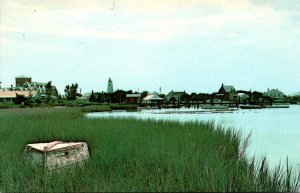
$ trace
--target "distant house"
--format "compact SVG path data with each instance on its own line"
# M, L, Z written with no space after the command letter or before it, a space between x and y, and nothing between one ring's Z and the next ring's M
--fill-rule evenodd
M177 102L177 103L181 102L181 97L184 93L185 95L185 91L181 92L181 91L174 92L172 89L172 91L168 93L165 97L165 100L168 102Z
M127 103L133 104L137 104L141 102L141 94L126 94L126 97Z
M0 91L0 102L13 102L13 99L16 98L17 95L22 95L26 97L26 98L31 97L35 98L33 99L38 99L40 98L40 94L39 91L30 91L26 90L28 91Z
M284 97L284 93L283 92L278 90L279 89L268 89L266 93L265 91L263 94L264 96L268 96L274 99L279 99Z
M15 78L16 82L16 86L14 88L12 84L10 88L1 88L0 90L3 91L38 91L41 98L47 97L46 96L46 87L47 83L33 82L31 77L23 75L22 75ZM56 87L52 85L52 98L54 98L58 97L58 91Z
M31 83L32 79L31 77L23 75L19 76L18 76L15 78L16 82L16 87L19 87L24 85L24 83L29 82L27 83Z
M238 93L237 95L238 97L238 99L240 102L244 102L248 100L249 99L249 95L248 95L244 93Z
M150 94L146 96L142 101L142 103L147 104L158 104L162 102L163 101L165 100L157 95Z
M78 97L77 98L77 99L82 100L89 100L92 93L84 93L82 96Z
M222 100L225 100L230 101L234 100L237 95L236 94L236 88L235 90L234 86L230 85L226 85L222 84L217 94L218 98Z
M28 90L38 90L40 92L41 96L41 97L45 97L46 95L46 87L47 83L31 82L32 83L26 82L23 86L22 88L24 88ZM54 97L54 98L58 96L58 92L55 86L52 86L52 97Z

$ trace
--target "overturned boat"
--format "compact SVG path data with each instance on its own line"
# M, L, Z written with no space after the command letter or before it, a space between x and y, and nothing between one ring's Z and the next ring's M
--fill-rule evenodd
M26 161L37 166L42 166L46 170L51 170L61 168L68 166L77 165L81 165L85 162L88 161L90 156L87 144L84 142L70 142L55 141L48 143L43 143L27 144L24 151L24 156Z

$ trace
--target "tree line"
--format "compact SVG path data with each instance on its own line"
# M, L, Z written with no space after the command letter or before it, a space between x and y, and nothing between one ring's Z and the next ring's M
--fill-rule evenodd
M96 92L92 91L88 99L90 102L105 103L126 103L127 100L126 97L127 94L136 94L138 93L131 90L124 90L118 89L112 93L100 92ZM180 95L180 101L188 106L192 103L199 102L206 104L207 103L213 103L216 98L217 100L217 93L208 94L208 93L194 93L189 94L185 92ZM40 103L50 103L53 99L52 100L53 94L53 88L52 83L50 80L45 86L46 91L45 92L45 97L41 99L33 99L32 96L26 97L22 95L17 95L13 102L17 104L29 103L33 102ZM271 103L274 101L271 97L263 95L263 93L255 91L253 92L247 92L249 97L245 100L241 101L239 97L230 102L240 103L241 102L246 102L251 104L255 104L259 102L264 102ZM79 86L76 82L66 86L64 90L65 96L58 95L57 100L70 100L68 101L76 100L77 98L83 96L78 92ZM289 101L294 102L300 101L300 97L295 96L288 99ZM143 91L141 94L141 98L145 97L150 93L147 91ZM168 101L164 101L167 103L175 103L176 101L172 98ZM162 98L165 98L165 94L158 95Z

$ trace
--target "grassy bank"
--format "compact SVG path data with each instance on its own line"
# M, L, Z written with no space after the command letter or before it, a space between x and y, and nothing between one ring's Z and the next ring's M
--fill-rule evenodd
M137 110L137 105L133 104L123 104L111 103L113 104L105 103L98 103L80 100L76 100L72 101L65 100L59 103L57 102L49 103L34 104L24 105L16 104L12 103L0 102L0 110L2 109L23 108L43 108L56 107L60 108L63 107L70 108L68 107L80 108L84 112L101 112L115 110L122 110L133 111Z
M264 163L259 164L247 163L241 152L239 135L230 131L224 131L220 129L214 129L213 124L195 123L180 124L175 122L158 122L149 120L143 121L128 119L100 119L94 120L84 119L79 108L56 109L50 108L34 108L32 109L4 109L0 111L0 192L60 192L64 191L75 192L156 191L295 191L298 185L288 176L283 175L283 169L271 174ZM91 162L83 169L68 170L45 175L42 169L34 168L24 163L22 154L26 143L43 142L49 142L54 140L73 141L84 141L88 143L91 153Z

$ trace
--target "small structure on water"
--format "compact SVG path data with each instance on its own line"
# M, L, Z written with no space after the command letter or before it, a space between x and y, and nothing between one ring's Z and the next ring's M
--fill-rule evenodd
M70 142L54 141L49 143L45 143L27 144L24 151L24 155L26 160L35 165L44 167L45 170L51 170L74 165L81 165L85 162L89 160L89 153L87 144L84 142Z

